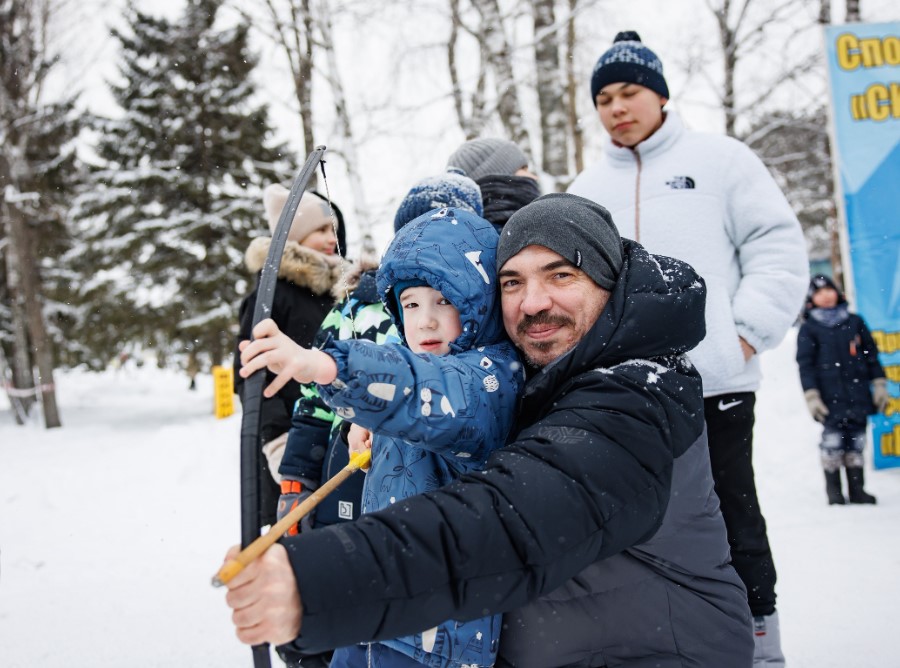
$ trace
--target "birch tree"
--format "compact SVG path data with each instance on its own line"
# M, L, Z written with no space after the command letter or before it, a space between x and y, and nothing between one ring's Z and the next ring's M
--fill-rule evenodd
M584 168L584 129L580 119L578 100L580 88L575 66L576 50L578 44L575 18L580 8L578 0L567 0L569 13L566 22L566 37L565 70L567 108L569 129L572 139L574 170L576 174L581 172Z
M820 221L823 230L813 230L813 237L827 236L828 252L833 275L839 285L843 285L843 272L842 257L839 233L839 226L833 181L834 175L832 168L832 152L830 138L819 125L820 131L824 134L822 155L829 165L830 172L826 175L826 187L829 193L825 209L824 221ZM831 24L832 5L831 0L820 0L819 15L818 23L823 26ZM812 255L815 250L813 243L808 243ZM810 240L810 233L806 232L807 239Z
M813 70L820 62L818 53L810 54L797 58L791 49L785 47L785 38L770 39L770 34L777 26L795 26L787 39L788 44L794 43L793 38L816 25L816 17L806 17L807 5L803 0L705 0L706 5L716 21L719 45L722 59L722 81L719 95L725 118L725 132L730 136L738 136L737 121L742 115L751 116L777 87L796 80ZM736 93L736 82L738 71L743 61L766 50L773 49L781 56L778 60L780 65L767 86L762 86L739 102Z
M450 0L450 33L447 43L447 55L448 67L451 84L451 93L458 122L467 140L477 138L482 132L487 121L486 104L487 57L486 52L485 37L482 30L468 27L463 19L459 0ZM459 59L460 41L464 32L475 38L479 55L475 88L470 95L465 92L459 70Z
M510 140L516 143L527 155L531 155L531 147L513 66L512 50L504 29L503 17L498 0L471 0L481 19L481 30L485 51L493 73L498 94L497 112Z
M568 184L568 169L569 147L567 132L569 121L563 92L565 77L560 58L562 47L560 43L561 27L557 25L555 15L555 0L531 0L534 29L534 40L536 85L540 116L542 170L554 179L557 190L563 190Z
M310 153L319 142L315 140L313 79L315 47L315 24L310 0L254 0L254 7L262 7L268 20L261 20L256 12L252 13L243 8L243 4L235 4L245 21L264 37L275 44L287 63L298 113L302 140L301 151L304 157ZM314 173L310 180L310 189L316 188L318 173Z
M331 89L337 128L343 139L342 145L333 148L334 153L343 157L354 203L355 218L361 230L362 254L374 256L376 249L371 229L373 221L367 202L359 169L360 165L357 143L342 79L338 67L332 20L333 11L328 0L319 0L317 7L317 23L321 36L320 45L326 56L326 68L325 76Z

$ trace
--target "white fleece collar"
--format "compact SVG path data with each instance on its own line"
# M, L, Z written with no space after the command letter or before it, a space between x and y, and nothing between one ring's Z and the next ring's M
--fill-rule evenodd
M681 137L684 131L683 122L675 111L667 111L662 125L650 137L639 143L634 149L615 145L608 133L604 140L603 151L609 161L615 166L620 166L620 162L630 166L634 164L636 152L643 159L664 152Z

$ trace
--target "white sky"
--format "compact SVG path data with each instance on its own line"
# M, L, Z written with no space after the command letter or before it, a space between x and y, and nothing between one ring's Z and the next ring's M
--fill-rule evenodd
M426 8L445 6L438 0L413 4L414 11L376 11L361 25L344 11L334 11L338 56L360 152L359 169L368 206L367 216L376 222L376 235L388 239L397 203L417 179L442 171L446 158L463 140L449 99L438 96L448 90L445 56L442 47L449 31L445 20ZM721 133L724 119L710 90L720 78L717 30L704 0L686 0L676 3L653 0L632 0L628 3L601 0L590 13L584 14L577 27L582 41L598 45L581 53L575 66L583 72L588 163L597 159L603 130L587 103L588 76L592 64L620 29L635 29L664 62L674 107L684 116L687 126ZM125 0L87 0L71 3L61 25L67 62L55 84L58 89L83 89L82 104L100 114L115 114L115 108L103 82L116 75L117 43L108 35L111 24L121 25L120 9ZM274 45L256 42L253 47L263 60L257 71L261 98L269 103L278 138L298 150L300 133L291 86ZM739 72L738 93L746 102L761 87L766 90L768 73L790 54L818 48L819 36L815 30L792 38L786 25L779 29L784 40ZM324 84L316 80L314 94L323 106L317 106L316 141L330 148L329 189L345 214L353 210L350 186L341 168L340 143ZM777 93L779 105L788 106L824 95L824 69L792 90ZM862 0L863 17L870 21L896 20L900 15L893 0ZM182 12L183 0L136 0L142 10L175 18ZM688 61L708 61L702 73L686 77ZM527 40L527 24L518 26L515 39L521 44ZM236 0L262 14L264 10L252 0ZM836 23L843 17L843 3L834 2ZM487 132L500 135L503 129L496 125ZM351 246L355 242L350 214ZM520 89L528 105L529 92ZM771 6L757 0L753 6Z

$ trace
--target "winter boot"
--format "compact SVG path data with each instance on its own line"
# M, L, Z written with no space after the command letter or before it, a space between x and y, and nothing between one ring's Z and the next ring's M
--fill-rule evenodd
M864 475L862 467L845 467L848 483L848 496L851 504L876 504L876 497L869 494L863 489L864 485Z
M753 617L754 641L753 668L785 668L785 658L781 649L780 636L780 627L777 610L770 615Z
M846 502L842 492L842 486L840 469L833 471L825 471L826 487L827 496L829 505L844 505Z

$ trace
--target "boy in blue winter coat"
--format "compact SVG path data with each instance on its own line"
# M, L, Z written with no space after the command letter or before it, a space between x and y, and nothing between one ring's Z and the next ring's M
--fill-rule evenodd
M281 476L281 494L276 515L280 519L348 463L347 430L351 423L342 420L323 402L315 385L304 385L295 407L290 429L279 465L275 466ZM328 340L371 340L378 344L395 343L401 340L389 314L379 296L376 283L376 263L362 260L354 269L343 276L332 291L338 302L325 317L311 347L322 348ZM425 213L448 207L470 211L482 217L483 209L479 187L469 178L455 173L448 172L417 181L400 203L394 221L395 232ZM360 513L363 476L354 476L317 506L314 512L304 518L301 526L292 527L287 535L296 535L300 529L325 526L357 519Z
M480 469L491 452L504 444L513 420L517 399L525 381L522 366L503 329L495 285L497 233L488 221L466 211L450 208L425 213L398 232L388 249L377 274L377 289L407 344L376 345L363 341L332 341L320 351L304 349L282 334L271 321L262 321L253 332L257 340L241 344L244 377L265 366L278 375L264 393L271 394L287 381L318 382L323 399L339 416L374 433L371 465L364 484L363 512L374 511L416 494L436 489L468 472ZM500 615L465 622L449 621L412 636L335 650L332 667L425 665L440 668L494 665L498 645Z
M841 487L840 471L842 464L846 471L850 503L875 504L877 499L864 491L863 462L867 416L883 410L889 402L885 374L879 362L877 347L863 319L849 311L845 298L830 278L820 274L811 279L803 322L798 334L796 358L800 369L801 383L812 418L825 425L820 446L829 504L846 504Z

